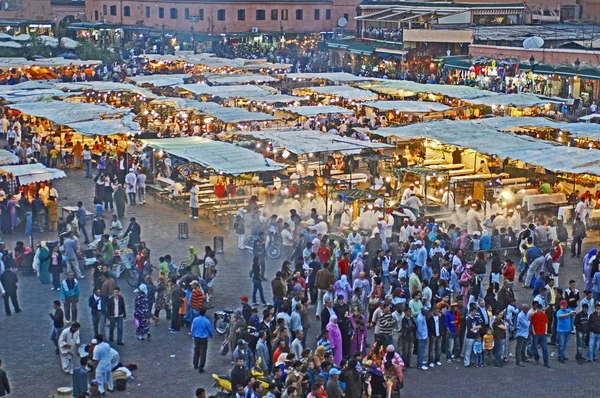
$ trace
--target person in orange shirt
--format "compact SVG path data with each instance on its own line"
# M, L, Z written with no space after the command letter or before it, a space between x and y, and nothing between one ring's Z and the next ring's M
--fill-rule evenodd
M77 141L73 147L72 151L74 158L74 167L77 168L81 168L82 166L82 157L83 149L82 145L80 141Z

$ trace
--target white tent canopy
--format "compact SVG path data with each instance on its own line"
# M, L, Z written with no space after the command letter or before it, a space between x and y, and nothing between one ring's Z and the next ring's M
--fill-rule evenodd
M167 75L160 74L156 75L141 75L130 77L128 79L138 85L148 84L157 87L170 86L180 84L184 84L184 80L189 78L193 75L189 74L177 74Z
M435 102L417 101L398 100L396 101L370 101L363 103L363 106L370 107L382 111L398 111L404 113L419 113L442 112L451 109L451 108L445 105Z
M162 150L174 156L188 160L186 161L197 163L206 168L212 169L220 173L235 175L246 173L273 171L277 171L287 168L288 166L273 161L254 151L232 144L219 141L215 141L199 137L183 137L181 138L157 139L142 140L143 142L154 148Z
M348 100L360 101L375 100L378 98L378 95L372 92L345 85L338 86L329 86L307 87L298 89L312 92L323 95L339 97Z
M318 79L327 80L335 83L358 82L365 81L369 81L373 79L367 78L344 72L331 72L329 73L289 73L284 75L289 79L298 80L314 80Z
M304 154L324 152L343 151L347 151L367 149L392 148L394 146L383 143L357 140L352 138L329 134L311 130L297 130L293 129L281 130L266 129L266 130L243 132L237 134L243 135L250 135L258 139L272 142L275 147L280 148L284 148L291 152L299 155Z
M249 101L253 101L259 103L273 104L276 103L289 103L297 101L302 101L306 99L304 97L290 96L292 95L276 94L265 95L255 94L251 94L249 95L245 95L244 98Z
M7 166L0 166L0 172L7 173L5 174L11 173L16 177L17 177L21 185L26 185L32 183L36 183L66 177L65 171L52 168L48 168L38 162L33 164Z
M0 92L10 92L26 90L50 89L54 88L54 83L48 81L38 80L29 80L24 82L13 85L8 85L0 86Z
M218 96L222 98L245 98L250 95L269 95L271 92L258 86L252 85L242 85L220 86L211 86L204 84L180 84L175 87L191 92L196 95L207 95Z
M94 81L89 82L67 83L57 83L54 87L60 90L80 91L83 90L94 90L100 92L107 92L111 91L120 92L118 91L127 92L131 92L142 96L151 99L158 97L148 89L138 87L134 85L114 82Z
M277 108L277 110L291 113L296 114L300 116L310 117L314 117L320 115L327 115L334 114L349 115L354 114L354 111L349 109L336 106L288 106L290 107Z
M126 115L122 118L114 119L108 119L69 123L66 125L82 135L87 136L107 136L117 134L136 134L140 132L141 128L137 122L133 121L133 117L130 115Z
M58 101L52 101L50 102L44 102L26 103L9 105L10 109L15 109L25 114L37 117L45 118L57 124L62 125L84 121L91 121L99 119L104 116L113 116L129 114L130 108L122 108L118 109L104 104L73 103Z
M19 159L17 155L13 154L13 153L3 149L1 149L0 152L0 165L4 165L15 164L19 163Z
M225 123L239 123L259 121L271 121L278 120L278 118L269 114L258 112L250 112L244 109L235 107L224 107L213 102L202 102L195 100L180 98L161 97L152 102L172 106L178 109L194 110L215 118Z
M38 90L21 90L10 92L0 93L0 97L1 97L8 103L26 103L39 102L48 99L52 100L54 98L65 98L81 94L80 92L68 92L66 93L62 91L54 89L40 89Z
M372 130L373 134L389 137L425 138L464 148L469 148L478 152L497 155L501 158L508 158L543 167L552 170L579 174L588 173L600 176L600 164L594 150L589 150L565 146L550 142L537 140L531 137L499 132L495 127L491 127L485 122L492 119L479 119L477 120L443 120Z
M251 83L261 83L272 82L277 81L277 79L267 75L257 74L214 74L212 75L207 75L206 80L213 84L218 85L246 84Z

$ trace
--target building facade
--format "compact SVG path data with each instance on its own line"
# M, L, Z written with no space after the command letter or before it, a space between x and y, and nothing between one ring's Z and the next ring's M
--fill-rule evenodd
M13 21L29 28L36 29L38 25L47 25L58 26L61 22L65 25L70 22L76 19L83 19L85 12L85 0L2 0L0 10L0 21L4 22L2 25L6 27L10 26Z
M125 26L136 26L179 31L188 31L192 29L196 32L215 33L268 33L279 32L302 33L332 31L340 18L345 17L350 22L345 29L352 29L358 1L352 0L258 1L214 1L183 1L179 0L162 2L138 0L87 0L85 13L88 21L95 22L103 22Z

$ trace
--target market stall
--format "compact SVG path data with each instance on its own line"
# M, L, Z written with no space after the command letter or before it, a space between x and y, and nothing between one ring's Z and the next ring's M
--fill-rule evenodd
M440 119L446 116L452 116L456 114L456 110L440 103L420 101L397 100L395 101L368 101L361 104L364 108L366 117L370 117L373 112L381 118L384 117L385 124L390 125L401 124L419 121L423 121L435 119Z
M65 171L59 169L49 168L39 163L34 163L32 164L28 164L8 166L0 166L0 172L4 175L12 174L16 177L21 185L35 184L36 183L66 177Z

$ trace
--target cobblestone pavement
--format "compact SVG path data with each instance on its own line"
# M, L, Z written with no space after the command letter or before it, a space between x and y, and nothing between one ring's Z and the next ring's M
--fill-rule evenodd
M588 376L599 367L595 364L579 366L573 359L565 365L558 363L556 355L551 360L552 369L531 365L520 369L511 362L502 369L463 369L462 365L447 365L426 371L408 369L402 397L420 397L425 394L452 397L475 393L499 397L519 395L523 397L552 396L590 396L596 391ZM50 340L51 322L47 314L52 308L52 301L59 298L59 294L50 290L50 285L39 285L37 278L20 276L19 301L24 312L7 317L3 312L0 316L0 356L13 388L13 397L22 398L42 397L62 386L71 386L71 377L62 372ZM222 338L218 336L210 341L206 372L200 375L191 367L193 343L185 331L175 334L168 333L169 323L163 318L157 326L151 326L152 341L136 341L131 315L124 325L124 347L117 347L123 362L137 364L139 369L134 372L135 381L128 383L126 392L111 394L115 396L146 397L163 397L170 396L191 397L196 387L204 387L210 392L215 392L211 373L229 373L231 366L229 359L218 355ZM251 255L236 249L235 237L216 227L205 219L191 220L184 211L149 197L146 205L131 206L126 209L126 219L135 215L142 228L142 239L147 242L155 262L160 255L170 253L177 264L187 258L188 246L194 245L201 250L206 245L212 245L213 236L225 236L225 253L219 256L219 273L214 285L215 295L211 302L216 309L233 308L238 305L240 295L250 295L252 286L248 276ZM68 178L56 181L60 196L60 206L75 205L80 199L88 209L92 211L93 182L83 178L83 172L68 170ZM81 299L79 308L82 342L89 342L92 337L92 324L87 299L91 294L90 273L86 271L86 279L81 280ZM566 266L560 269L563 284L571 278L581 281L580 261L573 261L568 257ZM134 290L121 280L122 292L128 303L127 312L133 314ZM177 239L178 222L188 222L190 239ZM11 235L3 237L10 247L14 247L14 242L24 238L21 229ZM517 291L518 302L531 302L530 291L525 291L519 287ZM268 262L266 275L269 280L280 266L279 262ZM56 239L54 235L34 233L34 241ZM574 358L574 339L570 339L568 356ZM585 251L598 239L596 233L585 244ZM313 342L317 327L310 330L308 342ZM270 284L265 282L265 296L270 298ZM438 382L431 383L432 377ZM556 347L550 347L552 353Z

